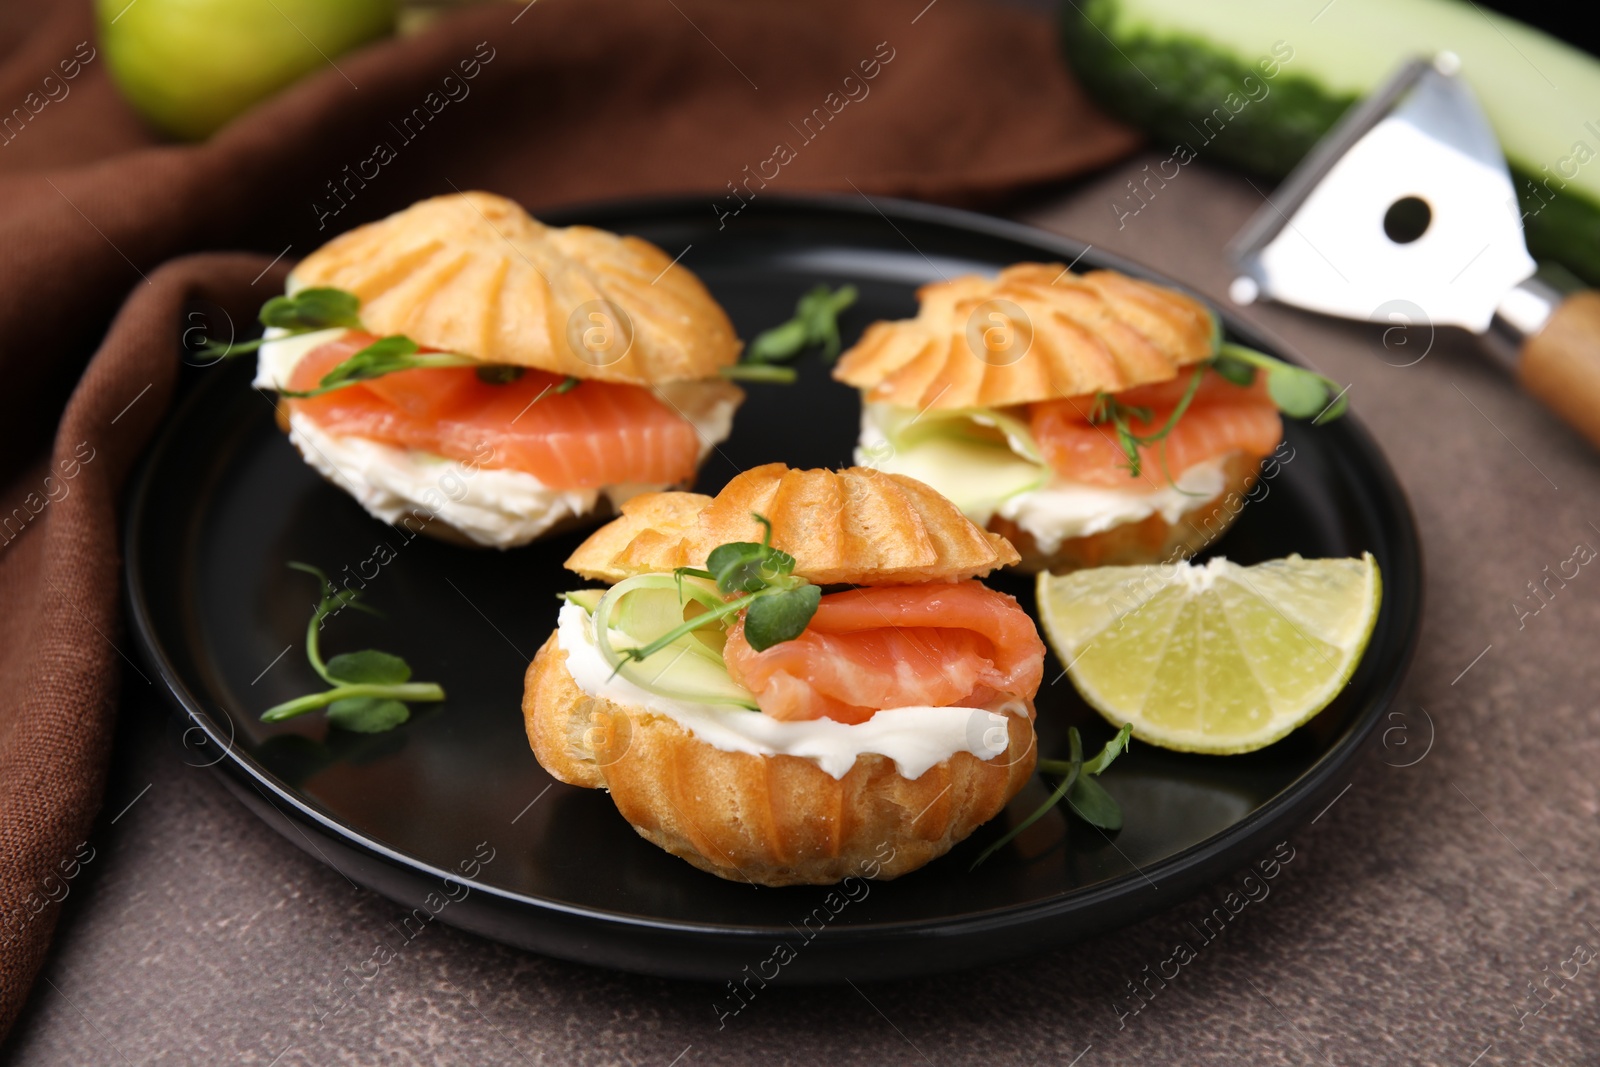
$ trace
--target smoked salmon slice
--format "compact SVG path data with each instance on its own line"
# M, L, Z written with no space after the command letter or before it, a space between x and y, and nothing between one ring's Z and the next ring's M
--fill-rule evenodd
M861 588L823 596L807 629L797 638L756 653L745 640L741 621L729 632L723 654L732 678L753 692L763 713L785 720L828 718L847 723L866 722L880 709L911 706L953 706L993 707L1011 697L1030 703L1042 679L1044 648L1033 622L1013 598L973 581Z
M1096 402L1092 395L1031 404L1030 429L1047 463L1060 477L1079 483L1121 488L1158 489L1199 463L1233 452L1256 458L1271 454L1282 438L1282 420L1266 388L1263 374L1249 387L1239 386L1208 370L1191 404L1162 442L1141 447L1140 478L1132 478L1115 429L1109 422L1096 425L1089 421ZM1129 419L1132 432L1144 437L1161 428L1190 385L1190 375L1182 372L1175 380L1134 388L1115 395L1122 405L1150 408L1150 420Z
M556 392L563 377L531 368L515 381L498 385L482 381L472 366L403 370L312 398L290 400L292 407L330 434L360 437L490 468L524 471L551 489L580 489L631 483L670 485L693 479L700 454L695 427L642 386L587 380L566 392ZM328 371L376 338L353 332L309 352L295 367L288 386L297 391L311 391Z

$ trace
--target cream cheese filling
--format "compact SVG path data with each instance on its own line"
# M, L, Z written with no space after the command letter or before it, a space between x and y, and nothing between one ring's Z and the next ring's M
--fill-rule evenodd
M1152 490L1132 490L1086 485L1057 477L1040 489L1021 493L1001 503L996 512L1031 535L1039 551L1047 555L1056 551L1065 540L1092 535L1125 523L1138 522L1158 513L1167 523L1175 523L1186 512L1218 496L1227 486L1226 464L1231 453L1191 466L1171 484Z

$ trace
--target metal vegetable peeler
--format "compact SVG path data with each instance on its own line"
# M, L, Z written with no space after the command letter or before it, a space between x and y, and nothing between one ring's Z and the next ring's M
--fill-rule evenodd
M1524 243L1520 209L1500 146L1469 87L1457 75L1460 63L1453 54L1443 53L1431 60L1411 59L1379 90L1345 114L1228 246L1239 273L1229 290L1234 302L1246 305L1260 297L1340 317L1405 325L1454 325L1473 331L1512 369L1523 388L1600 446L1600 291L1563 292L1540 277Z

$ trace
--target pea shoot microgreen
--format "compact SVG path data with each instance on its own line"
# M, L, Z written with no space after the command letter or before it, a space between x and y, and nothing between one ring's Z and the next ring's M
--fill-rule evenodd
M359 299L353 294L337 288L315 287L301 290L294 294L274 296L263 305L257 315L262 326L284 330L288 336L338 327L358 330L363 328L359 316ZM218 359L255 351L268 339L264 337L246 341L225 343L209 342L196 354L211 359Z
M474 366L479 368L480 378L483 371L492 369L517 370L522 368L493 368L470 358L450 353L420 352L417 343L402 335L389 335L381 338L359 350L327 372L320 380L316 388L302 391L283 388L279 390L281 395L296 398L314 397L402 370L430 367L449 367ZM494 384L503 384L516 378L512 377Z
M359 601L360 591L335 587L323 571L313 565L291 561L289 567L318 578L321 596L306 631L306 654L312 668L331 688L278 704L261 714L261 722L277 723L326 706L329 723L354 732L375 733L386 731L410 719L409 702L434 702L445 700L445 691L436 683L411 682L411 668L403 658L388 653L370 649L336 655L324 662L320 649L320 632L326 620L346 607L378 615L375 610Z
M733 599L698 615L646 645L620 650L625 657L640 662L683 636L746 610L743 634L753 650L759 651L799 637L817 610L821 594L820 588L793 574L796 562L792 556L771 545L772 529L770 521L757 513L751 517L765 528L762 542L732 542L719 545L708 554L705 568L679 567L673 573L680 583L688 576L715 582L718 592Z
M397 334L381 337L332 368L320 379L316 388L308 390L278 389L282 395L295 398L314 397L395 372L416 368L474 366L480 379L491 384L509 384L526 373L523 367L488 364L457 353L420 351L421 346L407 336ZM360 300L355 294L333 287L311 287L286 295L274 296L263 305L257 317L264 327L285 331L279 336L291 336L335 328L361 331L365 328L359 316ZM213 360L256 351L268 338L223 344L207 343L198 354ZM569 378L555 390L564 393L577 384L577 379Z
M1096 779L1128 747L1132 729L1130 724L1125 724L1097 755L1085 762L1081 738L1076 728L1068 728L1069 758L1065 760L1039 759L1037 765L1038 773L1058 778L1059 782L1046 801L1027 817L981 853L968 870L973 870L1035 823L1065 798L1072 813L1101 830L1114 831L1122 828L1123 816L1119 805Z
M797 303L794 317L757 335L748 348L744 361L723 370L723 376L741 380L791 382L797 377L793 368L773 365L793 358L809 348L821 346L824 361L831 362L839 356L841 340L837 319L839 314L855 302L859 292L854 286L846 285L834 290L825 285L819 285L803 295Z
M1266 372L1268 393L1282 413L1293 418L1311 418L1313 424L1320 424L1338 418L1347 410L1348 402L1344 389L1331 379L1304 368L1289 364L1244 346L1231 343L1221 343L1211 364L1225 379L1242 386L1252 385L1257 369Z
M747 357L751 362L768 363L790 359L809 347L822 346L825 360L830 362L837 358L842 345L836 317L855 302L859 292L854 286L846 285L834 291L825 285L818 285L800 298L793 318L758 335L752 343Z
M1281 413L1293 418L1310 418L1314 426L1342 416L1349 405L1344 391L1335 381L1309 370L1282 361L1242 345L1221 341L1219 335L1212 358L1195 365L1193 376L1183 396L1162 426L1144 435L1135 431L1133 423L1149 424L1153 417L1150 407L1126 404L1107 391L1095 394L1088 421L1094 425L1111 425L1126 459L1124 466L1135 479L1142 471L1141 448L1162 443L1184 415L1198 391L1207 367L1237 387L1251 387L1258 371L1266 373L1268 394Z
M1132 477L1140 477L1142 466L1140 449L1163 441L1177 424L1192 402L1200 386L1206 366L1202 364L1196 367L1183 397L1173 410L1164 425L1149 434L1139 435L1132 430L1132 419L1148 424L1152 418L1151 408L1127 405L1119 401L1113 394L1104 392L1097 393L1089 417L1090 424L1101 425L1110 423L1114 428L1127 461L1125 465Z
M362 329L359 313L360 299L354 294L341 289L329 287L313 287L300 290L292 295L281 295L270 298L261 308L258 317L263 326L284 329L294 333L308 332L336 327Z
M720 368L719 375L726 380L791 384L797 380L797 371L792 367L750 362L741 362Z

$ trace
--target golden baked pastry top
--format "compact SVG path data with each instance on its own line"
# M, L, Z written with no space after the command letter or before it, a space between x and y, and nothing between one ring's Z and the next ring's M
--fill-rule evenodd
M856 467L839 470L792 470L777 462L752 469L734 478L715 498L684 492L647 493L624 504L621 516L592 534L565 563L568 568L588 578L613 583L637 574L665 572L680 566L703 567L710 549L729 541L760 541L764 531L751 515L761 514L773 524L772 544L796 558L795 573L817 584L889 585L976 578L1019 561L1009 541L976 525L937 491L909 477Z
M1206 306L1186 294L1105 269L1074 275L1062 264L1021 263L1003 269L996 278L967 275L919 289L920 310L914 319L874 323L838 363L833 376L866 391L867 401L923 409L995 407L1124 389L1173 378L1182 367L1208 358L1214 353L1213 318Z
M711 377L737 360L741 346L725 313L693 273L648 241L582 226L546 227L510 199L479 191L430 198L388 217L344 233L305 258L291 273L289 290L322 285L347 290L360 298L362 323L376 334L403 334L426 347L459 353L488 362L532 367L576 377L646 385Z

